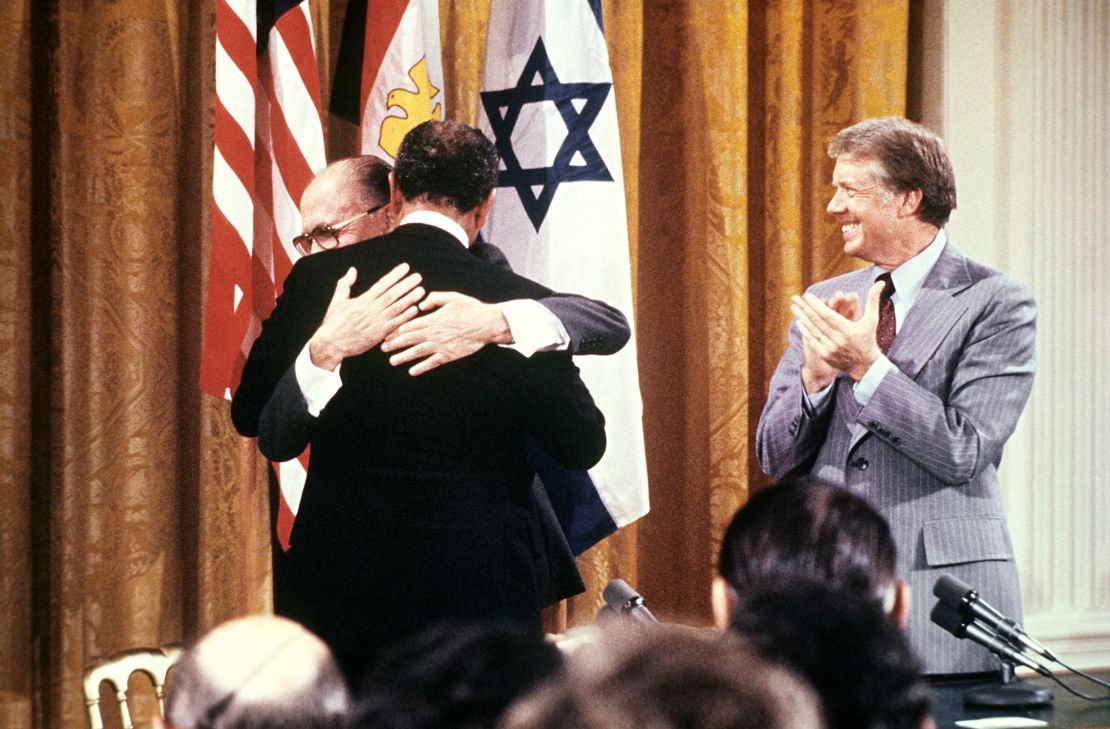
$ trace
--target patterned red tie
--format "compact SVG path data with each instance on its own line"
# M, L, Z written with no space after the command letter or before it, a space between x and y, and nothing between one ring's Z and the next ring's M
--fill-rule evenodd
M884 288L880 298L879 318L876 333L876 340L883 354L888 352L894 340L896 332L896 322L894 306L891 297L895 291L890 273L884 273L875 280L884 282Z

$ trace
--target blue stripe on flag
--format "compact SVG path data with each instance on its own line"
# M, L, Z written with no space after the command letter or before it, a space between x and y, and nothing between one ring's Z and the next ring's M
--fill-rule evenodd
M527 438L527 456L542 482L557 518L564 532L573 554L577 556L617 530L617 526L602 501L592 480L587 472L569 469L560 464L540 447L529 434Z

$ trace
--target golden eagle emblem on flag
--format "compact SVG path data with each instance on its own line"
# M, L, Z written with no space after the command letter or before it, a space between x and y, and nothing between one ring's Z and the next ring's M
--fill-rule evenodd
M386 105L387 109L399 108L404 116L394 115L386 116L381 123L379 142L380 147L395 158L401 141L409 131L423 122L441 118L441 104L432 105L432 99L441 91L430 82L426 58L423 57L407 72L417 91L404 88L396 88L389 91Z

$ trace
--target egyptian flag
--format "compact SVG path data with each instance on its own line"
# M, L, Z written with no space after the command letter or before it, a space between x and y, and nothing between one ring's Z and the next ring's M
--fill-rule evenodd
M392 163L403 136L412 128L428 120L444 118L443 79L440 46L438 0L352 0L347 9L333 89L331 109L334 114L360 125L360 153L378 155Z

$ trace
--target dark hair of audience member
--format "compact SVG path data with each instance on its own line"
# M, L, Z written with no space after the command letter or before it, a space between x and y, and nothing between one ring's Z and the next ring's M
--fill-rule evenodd
M512 622L503 621L483 624L443 624L432 628L396 646L375 663L360 684L349 726L353 729L491 729L513 701L562 671L563 657L559 650L536 632Z
M470 126L450 121L429 121L418 125L405 136L399 148L394 169L395 182L403 198L407 200L424 199L433 204L450 207L461 213L469 212L477 207L496 186L498 174L498 159L496 149L482 132Z
M654 729L814 729L822 726L818 704L812 689L788 670L763 659L742 640L733 635L710 634L671 626L659 626L628 632L608 632L599 643L582 648L573 655L565 675L515 704L507 713L500 729L609 729L613 727L643 727Z
M920 666L901 630L887 616L876 602L817 583L798 583L790 586L780 585L747 594L738 605L732 619L732 630L749 640L765 658L788 666L812 684L822 702L828 729L920 729L930 722L928 693L920 677Z
M807 476L783 480L756 493L738 510L723 535L718 562L718 573L741 598L746 591L781 582L788 583L800 578L814 580L854 594L872 596L882 601L895 582L896 549L888 524L880 514L864 500L847 490Z

